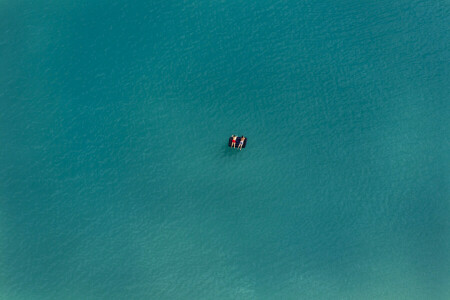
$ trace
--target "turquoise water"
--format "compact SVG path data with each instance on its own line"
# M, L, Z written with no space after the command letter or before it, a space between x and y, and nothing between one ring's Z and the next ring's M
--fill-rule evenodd
M33 1L4 1L0 1L0 299L450 299L450 197L449 186L450 4L446 1L195 1ZM231 134L248 136L247 146L242 152L226 147Z

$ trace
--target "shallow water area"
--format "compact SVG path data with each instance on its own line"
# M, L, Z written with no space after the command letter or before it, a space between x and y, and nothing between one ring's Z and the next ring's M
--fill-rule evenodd
M450 6L442 1L379 1L372 3L341 1L264 1L249 2L241 1L140 1L48 2L4 1L0 3L0 193L0 299L450 299L449 124L449 42ZM231 134L248 136L247 147L241 151L226 146Z

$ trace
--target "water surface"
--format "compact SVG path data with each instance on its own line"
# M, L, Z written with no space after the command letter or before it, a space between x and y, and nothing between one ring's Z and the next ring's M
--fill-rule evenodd
M52 3L45 1L0 1L0 279L0 299L446 299L450 298L449 122L449 41L450 7L446 1L283 1L85 1ZM248 136L247 147L242 151L226 148L230 134Z

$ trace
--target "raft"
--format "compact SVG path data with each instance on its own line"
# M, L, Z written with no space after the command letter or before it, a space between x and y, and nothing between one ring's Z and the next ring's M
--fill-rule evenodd
M241 137L237 137L236 140L236 146L234 147L238 148L240 141ZM229 139L228 146L231 147L232 141L233 138L231 136ZM243 144L242 148L245 148L246 146L246 145L248 138L246 137Z

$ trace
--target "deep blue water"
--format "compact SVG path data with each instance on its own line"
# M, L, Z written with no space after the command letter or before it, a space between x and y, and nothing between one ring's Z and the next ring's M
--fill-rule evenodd
M446 1L236 1L33 1L0 1L0 299L450 299L450 104L450 4ZM248 136L247 147L242 151L227 148L230 134Z

